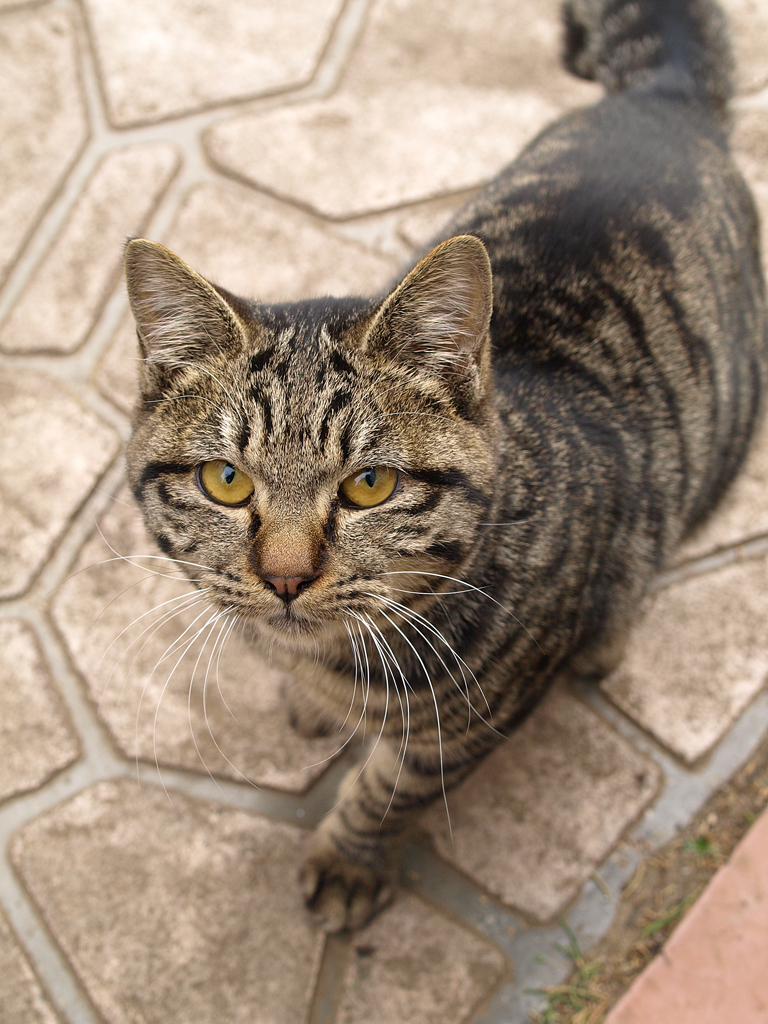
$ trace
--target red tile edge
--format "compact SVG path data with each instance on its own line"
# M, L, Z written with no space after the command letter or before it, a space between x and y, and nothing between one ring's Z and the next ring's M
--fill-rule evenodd
M738 845L727 864L719 870L659 954L647 967L618 1002L605 1020L605 1024L768 1024L768 811L765 811Z

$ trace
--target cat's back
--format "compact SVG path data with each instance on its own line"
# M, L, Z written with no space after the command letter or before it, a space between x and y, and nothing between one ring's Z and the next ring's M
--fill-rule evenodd
M740 465L759 411L766 373L766 319L756 211L749 192L729 153L725 120L703 104L675 90L642 87L610 94L592 108L571 113L542 133L449 229L478 235L487 246L494 272L493 342L501 406L515 406L518 389L525 389L525 405L539 416L570 402L576 422L610 423L623 456L645 465L634 474L635 485L653 490L659 509L648 511L668 524L658 546L660 560L715 502Z

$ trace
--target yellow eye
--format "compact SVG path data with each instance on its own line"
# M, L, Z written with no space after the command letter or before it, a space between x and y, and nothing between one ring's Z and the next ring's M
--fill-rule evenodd
M224 460L215 460L201 464L198 469L198 483L203 492L211 499L221 504L229 506L236 506L245 504L253 493L254 487L253 482L244 474Z
M379 505L392 495L398 482L398 471L389 467L370 467L345 479L340 485L340 493L347 503L353 506L365 508Z

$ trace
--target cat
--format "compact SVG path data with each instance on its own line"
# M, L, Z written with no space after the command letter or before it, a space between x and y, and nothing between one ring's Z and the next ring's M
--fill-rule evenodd
M316 299L267 305L240 298L206 281L160 244L137 238L126 245L127 284L143 359L127 467L133 491L156 541L220 607L248 618L255 636L281 654L294 679L288 698L294 725L308 736L365 720L378 738L370 758L341 785L339 802L315 831L299 878L305 903L326 931L360 927L393 897L399 844L420 809L443 797L520 722L562 672L602 675L618 664L637 605L680 541L712 508L741 463L760 410L767 363L766 315L754 203L727 150L732 63L723 16L713 0L569 0L564 7L566 68L605 85L605 98L550 125L448 225L438 241L384 296Z

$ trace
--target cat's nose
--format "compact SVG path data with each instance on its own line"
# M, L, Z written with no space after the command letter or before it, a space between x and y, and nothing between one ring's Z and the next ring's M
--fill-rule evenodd
M250 552L250 559L253 570L262 583L287 605L298 597L321 573L324 560L324 538L318 528L313 529L311 523L301 522L287 526L275 525L267 521L263 523Z
M297 597L317 576L315 575L308 576L286 577L271 576L263 575L261 580L271 589L287 604Z

